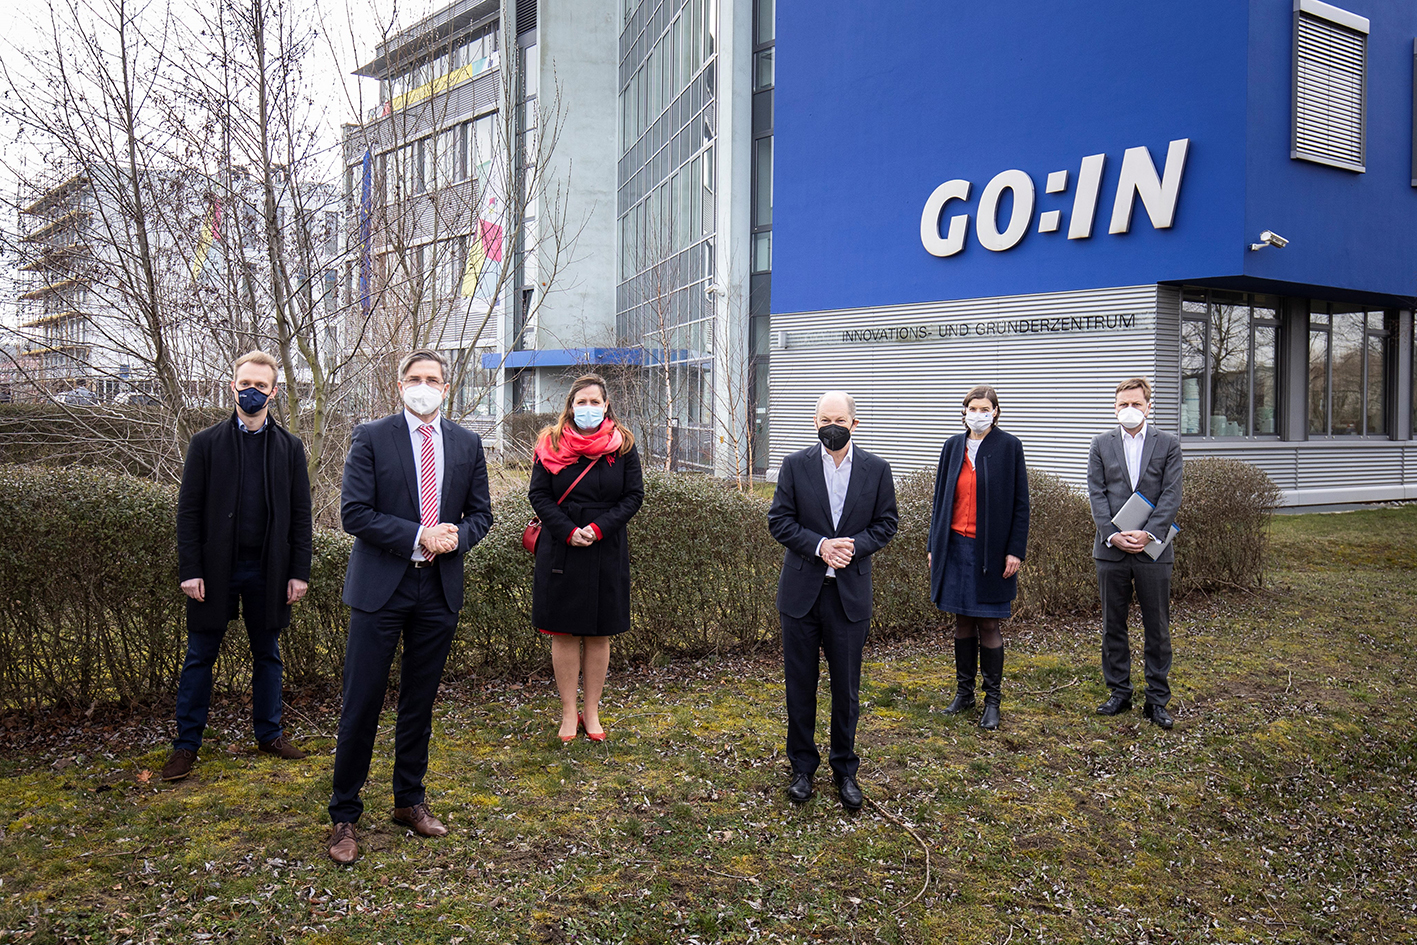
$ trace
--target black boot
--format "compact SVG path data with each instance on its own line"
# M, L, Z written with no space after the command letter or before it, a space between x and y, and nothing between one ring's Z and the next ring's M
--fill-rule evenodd
M957 714L975 706L975 685L979 650L977 637L960 638L956 637L954 641L954 647L957 675L957 693L953 700L943 711L948 715Z
M993 648L981 647L979 651L980 670L985 694L985 702L979 725L982 729L991 730L997 729L1000 719L999 709L1001 698L1001 688L1004 653L1003 646Z

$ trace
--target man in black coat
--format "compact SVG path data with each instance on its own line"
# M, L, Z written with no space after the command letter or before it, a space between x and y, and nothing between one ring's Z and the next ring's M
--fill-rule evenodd
M788 721L786 751L793 770L787 796L799 804L812 797L812 779L821 759L814 742L820 649L825 655L831 678L831 747L829 760L840 799L847 809L858 810L864 801L856 779L859 762L854 746L859 707L860 666L872 612L871 555L886 545L896 533L898 519L893 478L887 462L852 445L851 435L857 426L855 404L849 393L830 391L819 397L814 418L820 444L788 455L782 462L768 519L770 532L786 548L777 597L781 619Z
M493 521L483 448L478 435L438 415L448 388L445 360L438 353L421 349L405 358L398 371L405 411L357 427L343 472L341 516L344 529L355 537L342 596L351 613L344 667L343 695L329 812L333 826L327 850L334 861L345 865L358 858L356 826L364 808L359 794L367 778L393 655L401 640L403 646L393 772L394 820L427 837L445 836L447 829L428 809L423 780L427 770L432 708L464 599L463 555L486 535Z
M1168 679L1172 656L1169 634L1169 594L1175 551L1170 541L1154 561L1144 550L1151 541L1168 536L1182 499L1182 451L1179 437L1150 425L1151 387L1147 379L1134 377L1118 384L1113 399L1119 425L1093 438L1090 449L1087 481L1091 510L1097 528L1093 550L1103 611L1102 669L1110 697L1095 711L1110 716L1131 710L1132 699L1127 615L1134 595L1140 607L1144 629L1145 717L1165 730L1174 726L1167 708L1170 696ZM1153 504L1151 514L1142 529L1122 531L1111 521L1135 492Z
M196 434L190 442L178 500L177 535L180 586L187 596L188 649L178 688L174 748L160 774L165 781L186 778L197 757L209 711L213 665L228 623L240 613L244 618L252 656L252 722L260 750L291 761L306 756L285 739L282 727L282 664L278 648L279 631L289 625L291 608L308 590L312 551L311 495L303 443L268 416L269 405L277 390L277 361L268 353L253 351L235 361L232 388L237 404L234 415Z

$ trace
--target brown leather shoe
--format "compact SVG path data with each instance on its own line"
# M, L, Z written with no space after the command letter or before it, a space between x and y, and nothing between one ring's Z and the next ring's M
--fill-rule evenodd
M357 832L355 824L348 822L334 823L328 844L328 852L331 859L336 863L342 865L347 865L356 861L359 856L357 840Z
M190 774L197 757L197 752L186 749L174 749L159 773L162 781L172 781L184 779Z
M275 755L280 758L288 760L298 760L307 757L306 753L294 747L282 734L273 740L258 743L258 749L262 752Z
M395 808L392 813L392 818L395 822L413 829L417 833L426 837L441 837L447 835L448 830L437 818L433 816L425 803L419 803L410 808Z

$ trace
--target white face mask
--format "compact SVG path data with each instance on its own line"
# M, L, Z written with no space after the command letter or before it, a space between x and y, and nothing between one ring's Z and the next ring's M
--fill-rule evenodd
M426 383L404 387L402 391L402 398L406 406L414 413L421 416L426 416L436 411L442 403L444 394Z
M1145 413L1140 409L1134 406L1127 406L1117 410L1116 415L1119 422L1126 428L1130 430L1141 426L1145 419Z
M971 430L977 433L985 433L992 427L994 420L994 411L982 412L970 410L965 413L965 421Z

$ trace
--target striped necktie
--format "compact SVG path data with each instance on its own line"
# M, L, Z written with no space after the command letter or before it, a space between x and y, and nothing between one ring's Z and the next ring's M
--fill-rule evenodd
M436 463L433 439L434 428L432 424L424 424L418 428L423 438L420 459L420 524L427 529L438 525L438 509Z

